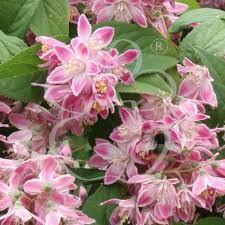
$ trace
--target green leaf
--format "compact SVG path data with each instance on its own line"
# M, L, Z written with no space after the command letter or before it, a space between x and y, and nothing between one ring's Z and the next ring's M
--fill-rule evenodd
M89 159L92 154L92 150L87 138L86 137L70 136L69 136L68 140L71 147L73 151L73 157L74 159L85 160Z
M13 56L22 50L26 48L27 48L27 46L24 42L24 41L18 38L13 36L9 36L5 34L1 31L0 32L0 64L6 61Z
M43 83L44 79L44 71L38 66L41 62L37 55L37 50L38 52L39 46L37 45L30 48L25 49L10 59L6 62L0 65L0 94L11 98L15 100L19 100L24 102L35 101L40 101L42 97L43 88L37 87L32 86L31 83Z
M188 25L193 24L191 23L196 23L200 22L201 23L206 22L210 20L213 20L217 18L225 18L225 12L220 10L214 9L204 8L200 8L202 9L198 9L187 11L186 13L182 14L180 18L175 22L170 30L171 33L173 33L181 31ZM211 26L210 28L212 28Z
M196 225L225 225L225 219L218 217L208 217L203 219L202 219L197 222Z
M161 96L172 95L175 91L176 93L176 82L172 79L171 75L162 73L165 76L171 80L169 80L170 84L170 85L162 78L165 78L156 73L152 73L154 74L145 74L138 77L136 79L133 85L127 85L119 84L117 87L117 92L122 93L128 93L143 94L147 94Z
M99 181L102 181L104 179L105 171L96 169L79 168L77 169L72 169L73 172L77 180L78 180L85 183L91 183Z
M177 2L183 3L188 5L189 6L188 10L200 8L200 4L195 0L178 0Z
M35 46L28 48L27 48L20 52L16 55L6 62L0 65L0 79L5 78L16 77L28 75L32 75L35 72L39 72L44 70L38 66L42 61L38 58L37 54L38 48L39 50L39 45L35 45Z
M26 102L31 102L29 101L37 102L41 101L43 98L43 88L38 87L34 87L30 84L34 82L39 83L43 83L44 78L44 74L42 73L36 73L34 74L26 74L18 77L1 79L0 84L0 95L3 95L12 99L21 101Z
M69 27L70 11L69 7L68 0L39 0L39 4L31 22L31 30L37 35L49 35L53 36L60 35L68 35L69 31Z
M137 61L131 65L131 69L135 75L138 75L156 70L164 71L172 67L178 63L178 51L174 44L170 41L164 38L160 33L150 26L148 28L144 29L139 26L135 24L126 24L115 22L102 23L96 27L109 26L115 27L115 36L111 45L111 47L116 47L121 53L127 49L140 49L141 53Z
M40 1L41 0L1 0L0 3L0 21L1 21L0 25L0 29L1 29L6 33L12 35L18 36L19 37L23 37L29 27L31 21L37 7Z
M225 90L225 78L224 74L225 68L225 61L205 51L200 48L195 48L195 53L197 57L199 60L198 61L199 63L204 65L208 68L214 79L213 85L217 96L218 102L218 108L214 110L210 109L208 112L210 115L209 125L213 127L217 126L219 123L219 125L223 125L225 120L225 94L224 96Z
M68 35L69 27L69 16L70 14L69 9L69 5L67 0L0 0L0 28L6 33L10 35L14 35L19 37L23 37L30 26L34 32L38 35Z
M207 21L200 26L193 29L193 31L188 34L183 40L180 45L181 48L188 53L189 49L196 47L202 48L208 52L218 56L222 58L224 58L225 52L225 20L223 19L218 18L216 19ZM210 28L210 33L209 30L209 26Z
M108 225L109 223L109 218L113 209L115 208L115 206L105 205L100 205L100 203L101 203L112 198L121 198L122 196L122 186L118 184L112 184L114 185L107 186L101 185L94 194L93 194L87 199L85 203L82 211L88 215L92 218L96 220L96 221L95 225Z

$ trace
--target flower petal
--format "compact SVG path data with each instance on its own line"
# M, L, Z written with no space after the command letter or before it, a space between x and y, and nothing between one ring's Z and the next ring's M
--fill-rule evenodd
M86 83L85 75L84 74L80 74L80 75L75 76L72 81L71 88L73 92L74 95L77 96L80 94L84 87Z
M29 180L25 183L23 187L25 191L26 192L32 195L35 195L42 192L43 188L43 183L38 179L33 179Z
M125 169L125 165L117 164L111 164L107 170L105 175L104 182L105 185L109 185L114 183L119 180L124 173Z
M91 25L87 18L83 13L82 15L80 15L78 22L77 29L78 35L81 40L85 42L88 40L91 35L92 29Z

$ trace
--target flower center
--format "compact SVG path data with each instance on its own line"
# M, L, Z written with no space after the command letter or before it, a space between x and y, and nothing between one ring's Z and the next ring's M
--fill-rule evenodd
M42 48L41 49L43 53L45 53L50 50L50 47L47 45L42 45Z
M96 110L98 112L102 111L102 107L101 106L98 102L94 102L92 106L92 109Z
M125 73L129 71L123 66L119 66L114 69L113 70L113 74L118 78L120 78L124 72Z
M73 76L78 74L84 71L85 69L85 64L79 60L78 60L75 59L71 60L67 63L64 65L65 74L69 76Z
M115 20L118 21L128 23L132 20L132 16L128 7L128 6L127 2L123 1L120 1L117 5L117 7L115 11L114 16Z
M107 86L104 81L97 81L95 85L96 89L98 94L105 94L107 90Z
M95 38L97 39L91 39L89 42L89 48L90 48L94 51L98 51L102 49L103 47L104 49L104 45L105 46L103 41L99 39Z

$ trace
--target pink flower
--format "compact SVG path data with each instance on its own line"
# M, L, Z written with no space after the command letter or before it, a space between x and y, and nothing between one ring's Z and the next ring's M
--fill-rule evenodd
M118 206L113 212L111 215L110 220L110 224L113 225L118 225L126 223L131 223L132 221L132 224L144 225L143 222L143 216L139 209L136 205L136 200L135 197L131 198L126 200L115 199L111 199L101 204L117 204Z
M210 175L207 171L203 170L201 170L193 177L194 181L192 189L192 191L195 195L199 195L208 188L212 188L219 192L225 193L225 179L223 178Z
M181 207L179 208L177 208L177 212L180 219L186 223L187 223L193 220L195 215L196 207L196 205L203 208L205 207L205 203L201 198L196 196L188 189L184 187L182 187L180 191L179 189L178 196Z
M141 134L142 130L142 122L138 109L131 110L131 109L123 107L123 108L120 109L120 117L122 121L123 124L116 128L114 130L111 134L110 137L113 141L115 141L119 143L127 143L129 152L132 152L134 149L136 144L140 139Z
M115 86L117 83L118 82L117 77L112 74L101 74L93 79L93 90L94 104L98 104L98 109L96 110L99 110L101 115L103 118L107 118L108 114L108 109L111 108L113 112L114 111L114 107L113 103L115 102L118 106L120 104L118 100L116 95ZM106 113L105 111L106 109Z
M77 28L78 37L75 38L71 40L71 44L74 48L78 43L82 43L93 53L95 53L101 50L102 50L110 44L113 38L114 34L114 28L106 26L95 30L92 35L92 29L91 25L88 20L84 14L82 14L79 18Z
M47 82L51 84L65 84L71 81L71 91L72 89L74 96L78 96L84 88L86 83L89 78L90 75L95 75L99 73L100 71L98 64L97 64L93 61L89 59L89 53L88 48L86 48L84 44L80 43L75 46L77 47L71 49L71 47L67 46L59 46L55 47L55 53L59 59L62 63L62 65L57 67L51 72L47 78Z
M108 167L105 176L104 182L107 186L108 185L112 184L119 180L124 174L126 174L128 178L133 176L137 174L137 169L131 156L128 155L126 145L119 144L117 148L115 145L113 145L107 141L104 140L100 142L95 146L94 150L97 155L94 155L90 160L90 165L96 167L100 168L104 168Z
M155 217L159 220L163 220L167 219L172 216L173 216L173 211L176 207L180 207L178 198L176 190L174 186L175 184L179 183L179 180L175 178L173 179L163 179L163 180L155 178L154 177L153 175L136 175L129 179L127 183L136 183L134 184L140 183L142 184L140 189L138 193L137 202L137 207L144 207L149 206L154 208L153 212Z
M95 0L92 8L93 12L97 15L97 23L99 23L112 20L113 19L122 22L130 23L131 21L132 20L142 27L146 28L147 26L147 19L144 13L143 7L141 1L139 0L127 1L115 0L109 1L103 0L105 1Z
M181 83L179 89L179 94L187 98L196 99L201 101L206 104L208 104L214 107L218 106L217 105L217 99L211 83L213 80L210 75L209 71L206 67L194 64L191 60L185 58L183 62L184 66L180 65L178 65L178 71L184 79Z
M112 69L112 73L118 77L122 82L123 83L128 85L133 83L134 81L133 73L124 66L133 62L138 58L139 52L136 50L128 50L123 53L124 54L119 55L117 49L111 49L111 51L110 52L113 57L113 59L116 64L114 68Z
M34 195L38 194L42 192L61 191L63 191L73 189L74 184L73 184L75 179L73 176L69 175L63 175L55 176L56 174L55 172L57 165L56 161L53 158L49 157L44 162L43 167L40 174L39 173L39 178L37 178L31 179L26 182L25 181L24 188L25 192L30 193L28 194Z

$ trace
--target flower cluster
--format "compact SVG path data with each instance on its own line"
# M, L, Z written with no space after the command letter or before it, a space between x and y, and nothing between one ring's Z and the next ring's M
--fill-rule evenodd
M73 120L71 131L78 135L82 134L84 124L92 124L96 122L99 114L105 119L108 115L109 111L114 112L114 104L121 105L116 94L115 88L119 81L127 85L131 84L134 80L133 74L125 66L135 61L138 56L138 50L128 50L121 54L115 49L111 49L106 52L106 48L111 42L114 35L114 28L110 27L103 27L96 30L92 33L92 29L90 24L84 14L79 17L77 30L78 36L72 39L69 45L63 43L50 37L38 37L36 41L42 43L42 49L40 53L40 58L45 61L44 66L49 68L49 73L47 77L47 83L43 85L46 89L44 98L52 105L58 108L61 119L68 122L66 125L68 129Z
M15 224L24 224L26 223L39 225L44 224L51 224L58 225L62 222L65 224L73 224L80 225L91 224L95 222L79 210L85 195L84 189L81 185L78 189L74 182L75 180L74 176L68 174L66 165L73 165L76 163L71 157L71 150L68 144L62 142L63 138L63 134L60 130L60 134L59 146L55 145L53 150L50 145L50 134L54 125L58 123L56 117L50 112L44 108L34 103L29 103L24 109L21 103L17 102L13 103L7 99L3 99L0 103L1 121L1 127L5 127L5 129L17 129L17 131L13 131L8 137L1 135L0 139L4 144L10 159L0 158L0 210L1 214L0 219L2 225ZM75 195L75 189L79 193L79 197Z
M124 1L124 0L103 1L99 0L93 0L92 10L97 16L97 22L102 22L109 21L113 19L122 22L129 23L133 21L142 27L146 28L149 22L151 24L164 35L167 36L168 34L168 29L178 17L182 13L186 10L188 6L184 4L176 2L173 0L133 0L135 1L128 0Z
M124 107L120 109L120 116L122 123L120 126L114 129L110 136L112 143L107 140L99 139L96 140L95 153L90 160L89 164L100 169L106 170L104 181L106 185L112 184L119 180L127 184L129 192L130 198L124 200L116 199L112 199L102 204L117 204L118 206L111 215L110 222L113 225L128 223L141 225L164 224L171 224L172 221L177 221L181 220L187 223L195 219L197 206L211 211L217 197L225 194L225 164L224 160L217 160L218 151L214 154L211 150L215 150L219 148L217 133L224 130L220 128L211 129L202 122L210 117L205 114L205 104L217 107L217 100L211 82L213 81L207 68L193 63L185 57L183 65L178 65L178 70L183 78L179 90L178 95L173 99L167 97L144 95L139 103L139 108L131 109Z

